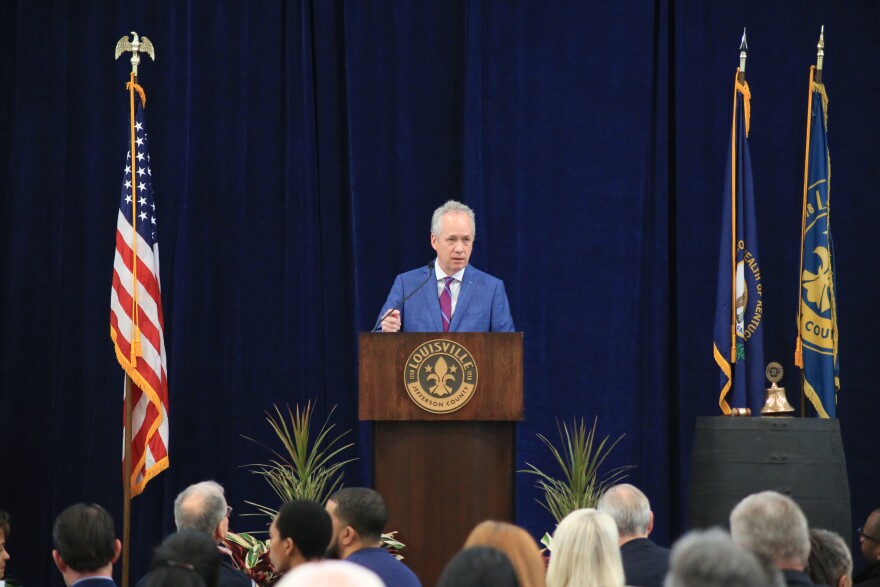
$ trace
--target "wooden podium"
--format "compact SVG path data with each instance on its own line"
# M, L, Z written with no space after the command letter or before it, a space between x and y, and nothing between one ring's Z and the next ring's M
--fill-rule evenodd
M375 421L374 432L375 489L383 496L389 511L388 528L399 532L398 537L405 544L404 561L418 575L425 587L434 585L447 561L460 549L473 526L486 519L513 521L514 422L523 419L522 333L361 333L359 341L359 419ZM436 383L445 374L450 381L445 396L451 400L460 396L468 371L475 374L476 386L464 406L447 413L434 413L417 405L416 400L433 410L428 386L414 392L417 399L411 399L408 388L418 387L418 377L438 373L426 386ZM443 368L437 366L443 356Z

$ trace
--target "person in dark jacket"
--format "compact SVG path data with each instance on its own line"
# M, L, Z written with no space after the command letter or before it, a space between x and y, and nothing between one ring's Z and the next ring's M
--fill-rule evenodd
M648 538L653 528L653 513L648 499L644 493L631 484L618 484L605 491L597 505L597 509L611 515L618 527L621 555L627 585L633 587L662 587L664 579L669 568L670 550L656 544Z
M218 587L218 578L221 555L211 537L201 531L186 530L167 536L155 551L145 587Z
M735 506L730 515L730 527L732 537L739 545L771 563L782 572L786 585L790 587L815 585L809 575L805 572L810 552L810 545L807 520L802 510L793 499L774 491L765 491L747 496Z
M270 559L277 574L284 574L304 563L322 560L325 556L332 536L332 521L324 507L316 501L299 499L287 502L280 508L270 527Z
M854 584L858 586L875 587L880 587L880 509L875 509L868 517L863 527L857 531L865 566L859 574L854 577Z
M201 531L211 537L222 555L219 570L218 587L254 587L254 583L232 564L229 551L220 545L228 530L231 509L227 504L222 486L213 481L204 481L189 486L176 497L174 504L175 522L178 532L185 530ZM137 587L146 587L149 573L137 583Z
M121 542L116 538L114 524L111 516L104 508L96 504L78 503L67 508L57 517L53 530L53 543L52 558L63 578L66 585L71 586L75 584L79 587L116 587L112 577L112 565L119 557L122 547Z

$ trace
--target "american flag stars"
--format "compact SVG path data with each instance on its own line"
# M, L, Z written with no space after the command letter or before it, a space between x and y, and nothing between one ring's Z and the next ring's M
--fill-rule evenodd
M136 223L138 232L151 246L157 239L156 228L155 205L151 181L150 156L147 149L147 135L142 124L139 120L135 125L136 135L134 161L132 161L132 151L127 151L122 188L124 201L128 208L121 211L131 223L133 214L131 210L133 181L132 174L132 167L137 177L135 195L137 203L137 211L134 219L145 222L143 226Z

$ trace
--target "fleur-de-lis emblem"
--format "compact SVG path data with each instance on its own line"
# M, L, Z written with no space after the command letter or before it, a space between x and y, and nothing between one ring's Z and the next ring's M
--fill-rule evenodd
M451 394L452 390L447 383L453 382L455 378L450 372L448 365L442 356L434 363L434 372L429 374L425 379L434 384L429 391L436 396L443 396Z
M819 312L823 314L831 308L831 283L832 279L830 254L827 248L823 247L816 247L813 252L819 259L819 263L816 274L804 269L802 277L805 297L807 301L813 304L818 308Z
M462 408L473 397L477 384L478 375L476 362L469 350L454 341L446 339L437 339L424 342L414 349L406 361L403 375L407 394L419 408L431 413L440 414L450 413Z

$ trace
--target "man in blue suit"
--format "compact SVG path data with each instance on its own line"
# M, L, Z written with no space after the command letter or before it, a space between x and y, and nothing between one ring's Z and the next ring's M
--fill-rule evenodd
M437 253L436 261L426 266L397 276L380 315L382 332L514 332L514 327L503 282L492 276L468 265L475 236L475 214L467 205L450 200L434 212L431 225L431 245ZM411 294L399 309L394 309Z
M56 520L53 532L54 549L51 555L67 586L74 584L78 587L116 587L112 577L112 565L120 555L121 543L116 537L113 520L107 511L99 505L79 503L65 509Z

